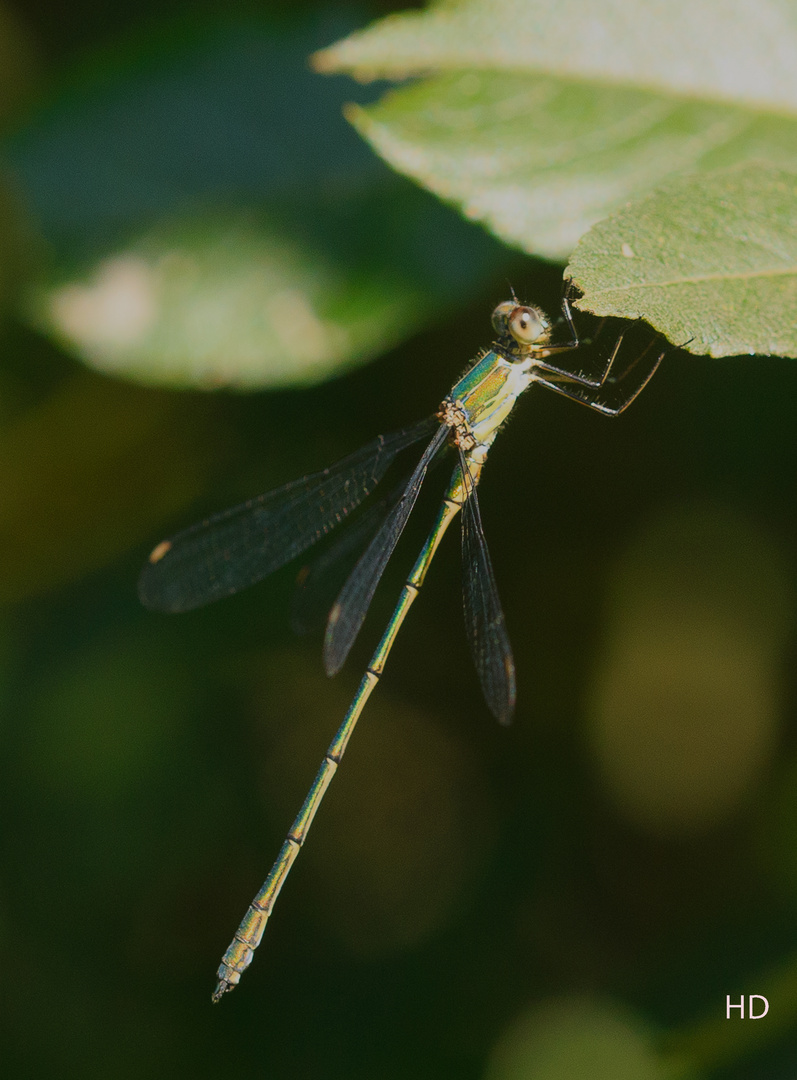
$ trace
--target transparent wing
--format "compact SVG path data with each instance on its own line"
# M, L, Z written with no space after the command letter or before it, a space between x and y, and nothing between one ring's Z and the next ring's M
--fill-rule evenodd
M186 612L253 585L298 555L340 523L373 490L399 452L432 433L439 423L432 418L392 434L380 437L330 468L293 482L211 517L156 546L141 574L138 585L141 602L150 609L172 612Z
M357 558L361 555L370 538L376 533L405 490L410 478L408 473L388 494L373 505L363 510L319 556L302 568L297 578L297 586L291 605L291 627L296 634L303 635L321 627L326 623L330 611Z
M415 469L399 501L390 513L350 575L331 610L327 626L324 647L324 664L327 674L334 675L340 670L359 632L379 581L392 554L413 508L430 464L444 445L450 429L446 426L440 426Z
M462 512L463 603L467 636L484 697L491 711L501 723L507 724L511 721L516 699L515 667L492 565L483 529L476 485L470 485ZM461 450L460 465L464 478L469 475Z

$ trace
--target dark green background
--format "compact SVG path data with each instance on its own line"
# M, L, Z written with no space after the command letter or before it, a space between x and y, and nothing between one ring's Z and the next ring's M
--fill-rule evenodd
M652 1028L663 1054L674 1047L717 1078L791 1077L797 1068L791 1022L797 1019L797 790L793 629L781 634L764 665L778 694L775 746L750 784L711 827L645 828L614 799L595 759L589 717L623 565L645 551L646 522L672 521L664 590L683 561L688 589L713 565L711 551L690 548L706 506L723 521L741 569L725 597L740 597L742 632L770 598L791 627L797 524L797 375L792 362L763 358L712 362L672 354L627 416L613 422L539 390L527 396L497 443L483 478L482 510L518 666L518 709L513 727L499 730L481 700L462 629L458 543L448 537L280 902L256 962L235 994L211 1008L214 969L246 905L263 878L349 700L433 510L431 489L399 550L349 664L333 684L320 673L320 636L296 640L287 631L294 567L250 592L201 612L173 619L144 612L135 598L138 568L157 539L211 511L325 465L374 437L428 414L490 335L489 314L508 287L556 311L562 269L491 251L489 268L431 328L356 372L311 389L235 396L147 389L95 375L9 314L3 336L0 381L0 664L0 830L1 1070L12 1076L105 1077L482 1077L499 1036L518 1015L554 997L617 1002ZM52 102L62 73L93 48L128 50L128 33L156 28L162 5L15 4L40 55L39 73L8 119L11 165L40 99ZM772 1014L755 1027L723 1026L725 994L767 994ZM442 265L458 258L439 237L419 236ZM711 671L715 661L710 638L692 659L696 671ZM656 558L639 590L657 595ZM706 1020L691 1051L684 1031ZM661 685L681 685L681 675L667 667ZM387 9L345 15L351 26ZM771 547L773 570L759 564Z

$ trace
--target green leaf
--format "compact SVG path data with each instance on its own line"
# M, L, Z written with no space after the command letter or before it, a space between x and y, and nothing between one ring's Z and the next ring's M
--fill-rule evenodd
M349 72L361 79L408 77L437 70L495 70L539 72L620 85L638 85L696 97L797 108L797 8L788 0L669 0L667 4L640 4L634 0L603 0L599 7L586 0L441 0L422 12L410 11L388 17L317 54L316 67L327 72Z
M85 273L52 278L27 304L30 320L99 370L151 384L248 389L316 383L397 343L433 313L445 300L384 260L369 260L367 251L351 263L312 243L261 213L240 211L197 211L184 217L166 219L98 261L91 261ZM406 199L389 201L381 226L397 228ZM341 254L347 250L341 237Z
M180 386L252 388L317 382L383 352L468 295L507 258L497 244L382 166L343 120L340 108L351 87L322 80L307 70L306 55L341 29L341 20L320 16L291 23L243 17L162 28L127 48L93 56L63 80L45 106L6 147L6 155L52 258L24 307L27 319L96 368L147 383Z
M753 164L742 167L675 181L595 225L577 245L567 271L583 294L577 305L596 314L645 319L675 344L693 340L686 346L691 352L718 357L750 353L797 356L797 174Z
M361 133L389 163L488 227L503 240L552 259L564 259L581 234L597 220L674 175L714 170L754 159L797 170L797 10L775 0L760 3L677 3L653 6L618 0L596 6L588 0L550 0L532 5L516 0L470 0L389 18L316 56L316 66L327 71L347 70L361 77L431 74L430 78L389 93L378 105L351 108L347 115Z

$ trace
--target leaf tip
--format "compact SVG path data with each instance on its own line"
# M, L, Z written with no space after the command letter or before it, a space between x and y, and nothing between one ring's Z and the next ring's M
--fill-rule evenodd
M349 55L349 51L346 47L350 39L344 40L312 53L307 60L311 69L317 73L326 75L341 74L346 74L361 83L370 83L381 77L375 68L358 64Z
M322 74L328 74L336 72L338 69L336 62L336 48L334 45L316 51L308 57L308 63L311 69L316 72Z
M364 109L355 103L350 102L343 105L343 116L357 131L362 132L366 125L367 115Z

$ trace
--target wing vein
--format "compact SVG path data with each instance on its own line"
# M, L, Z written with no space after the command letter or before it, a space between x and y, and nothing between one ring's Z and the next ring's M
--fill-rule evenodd
M180 533L156 548L139 579L139 595L143 604L150 609L177 612L190 611L256 583L306 550L344 520L378 484L398 453L431 433L439 422L431 418L400 431L378 438L329 468L290 483L216 515Z
M447 426L441 425L419 461L400 499L390 513L349 576L330 613L324 644L324 666L329 675L335 674L342 666L358 634L378 584L412 511L428 469L438 451L442 448L449 431Z
M466 490L466 496L462 512L462 549L463 603L467 636L474 662L485 699L491 711L501 723L510 723L516 699L515 667L492 564L482 524L476 484L472 482L464 455L460 449L460 465Z

